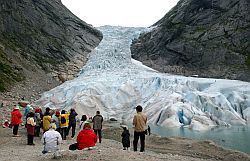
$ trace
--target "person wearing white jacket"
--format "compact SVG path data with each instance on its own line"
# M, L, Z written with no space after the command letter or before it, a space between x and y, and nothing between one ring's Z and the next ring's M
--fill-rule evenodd
M44 133L41 140L44 145L44 150L41 152L44 154L48 152L54 152L55 158L59 149L59 144L63 143L62 142L62 139L61 134L57 131L56 130L56 125L55 123L51 123L50 125L50 129Z

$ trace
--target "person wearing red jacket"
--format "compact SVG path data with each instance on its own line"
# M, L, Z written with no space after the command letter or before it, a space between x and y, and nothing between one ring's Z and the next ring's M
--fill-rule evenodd
M77 150L75 149L81 150L87 148L93 147L95 146L97 141L97 137L95 133L91 128L91 127L90 123L85 123L83 127L83 130L80 131L77 137L77 143L73 144L69 146L69 150Z
M11 124L13 127L13 136L15 137L19 136L18 134L18 130L19 126L22 122L22 115L20 111L19 112L19 107L17 106L16 105L11 113Z

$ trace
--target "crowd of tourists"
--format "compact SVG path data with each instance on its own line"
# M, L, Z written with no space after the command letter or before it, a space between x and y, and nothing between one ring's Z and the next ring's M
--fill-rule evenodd
M104 120L102 114L101 116L100 111L96 111L96 115L92 118L82 114L79 124L77 118L78 114L73 108L69 111L63 110L59 111L59 110L50 109L49 107L45 108L45 112L41 107L34 108L30 105L28 103L24 109L23 115L20 110L19 105L15 105L11 114L11 121L9 127L13 128L13 137L17 137L21 136L18 134L19 126L24 125L27 131L27 145L34 145L34 137L39 137L42 133L41 140L44 146L42 153L52 152L56 155L58 155L59 146L62 142L62 140L66 140L69 136L73 139L76 134L76 128L78 127L80 130L76 138L76 143L69 145L69 150L81 150L86 148L89 149L93 148L96 145L97 141L102 142L102 125ZM146 134L145 129L147 122L147 117L142 111L143 109L139 104L136 108L136 113L133 119L134 132L133 149L136 152L139 139L141 144L140 147L140 152L145 152L145 136ZM127 126L123 125L123 131L121 134L121 138L124 151L130 148L130 134ZM93 127L90 126L93 124Z

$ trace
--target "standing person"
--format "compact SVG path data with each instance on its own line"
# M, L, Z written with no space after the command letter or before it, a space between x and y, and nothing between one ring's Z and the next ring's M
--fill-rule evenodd
M36 123L34 118L35 114L32 112L31 112L26 116L28 116L27 121L27 126L26 124L27 132L27 145L35 145L33 141L34 140L35 130Z
M40 132L41 124L42 121L40 111L41 113L41 108L35 108L35 115L34 113L35 117L34 116L36 124L35 127L35 136L38 137L40 136Z
M65 112L67 111L63 110L62 109L61 114L59 118L60 122L61 135L63 140L66 140L66 136L67 132L68 122L69 114Z
M128 149L130 146L130 134L127 126L122 126L123 130L122 135L121 134L122 138L123 150L128 150Z
M58 111L56 111L55 114L52 115L52 122L56 124L56 132L57 130L60 134L60 122L59 118L60 116L60 112Z
M24 114L23 115L26 123L27 117L27 116L30 111L31 106L28 104L27 104L24 110Z
M41 140L44 146L44 150L41 152L44 154L48 152L54 152L54 157L58 156L57 151L58 153L59 148L59 144L63 143L62 142L62 138L59 132L54 130L56 129L56 123L51 123L53 124L50 124L50 129L44 133Z
M75 109L70 109L69 120L69 125L67 129L67 134L68 136L71 126L72 128L72 133L71 137L72 139L75 135L76 123L76 116L78 115L75 111Z
M92 120L93 124L93 128L95 133L96 133L97 136L98 134L99 142L100 143L101 143L102 135L102 126L103 118L101 114L100 116L100 111L96 111L96 115L94 116Z
M80 121L79 128L80 130L84 130L83 129L84 124L87 122L87 116L86 115L82 115L82 117Z
M133 120L134 130L134 136L133 145L134 151L137 151L137 146L139 138L140 138L141 145L140 148L140 152L144 152L145 150L145 129L147 121L147 117L142 111L142 106L138 105L136 108L136 112L137 112L134 116Z
M83 130L80 131L77 137L77 143L72 144L69 146L69 150L77 150L75 149L81 150L87 148L91 149L90 148L95 146L97 141L97 137L95 133L91 128L91 127L90 123L86 122L83 127Z
M15 104L13 111L11 113L11 124L13 127L13 136L15 137L19 136L18 133L19 124L23 123L22 122L22 115L20 111L19 112L19 107L16 105Z
M47 107L43 117L43 131L44 133L49 130L50 126L51 122L52 124L52 119L50 115L50 109Z

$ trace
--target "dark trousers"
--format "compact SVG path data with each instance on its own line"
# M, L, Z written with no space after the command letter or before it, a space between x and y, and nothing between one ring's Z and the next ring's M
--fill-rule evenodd
M34 145L33 141L34 139L34 135L29 135L28 133L27 138L28 143L26 144L30 145Z
M19 124L15 125L12 126L14 126L13 129L13 135L17 135L18 133Z
M61 131L60 133L63 140L66 140L67 127L63 127L62 126Z
M72 126L72 133L71 137L73 138L75 136L76 122L72 122L70 123L69 124L69 125L67 129L67 134L65 135L69 135L69 132Z
M145 132L136 132L135 130L134 135L133 145L134 151L137 151L137 147L139 138L140 138L140 142L141 144L140 148L140 152L144 152L145 148Z
M102 139L102 130L101 129L99 130L95 130L94 128L94 131L98 137L99 139L99 143L101 143Z
M35 136L38 137L39 137L40 133L40 126L35 126Z

